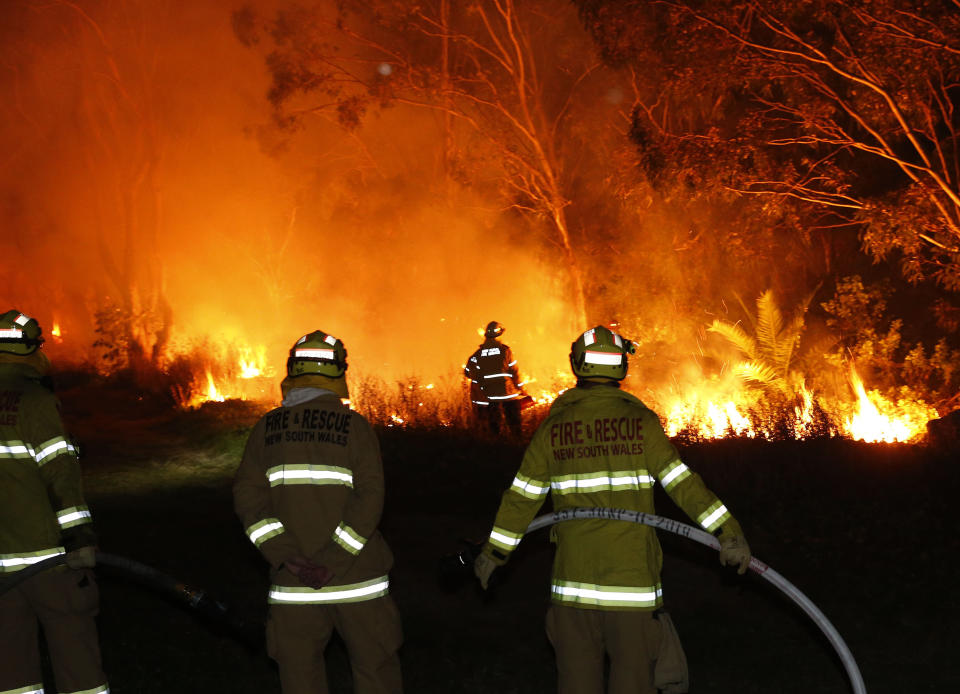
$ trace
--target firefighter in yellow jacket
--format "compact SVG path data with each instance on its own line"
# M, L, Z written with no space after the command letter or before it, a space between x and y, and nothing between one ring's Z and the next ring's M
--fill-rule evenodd
M663 430L657 416L638 399L619 389L633 344L600 325L580 335L571 347L570 362L578 384L558 397L530 443L511 487L505 491L489 538L473 569L485 588L494 569L506 562L550 491L555 510L579 507L607 507L654 513L653 485L658 481L681 509L708 531L719 535L721 564L733 564L744 574L751 556L739 524L723 504L683 462ZM603 691L604 655L610 656L609 694L655 694L654 667L662 633L654 612L663 605L660 578L662 552L653 528L614 520L586 519L555 525L550 539L557 545L552 578L552 604L547 617L547 634L555 649L560 694L598 694Z
M283 694L320 694L328 692L323 652L335 628L348 648L356 694L399 694L402 690L398 650L402 640L399 613L388 591L392 554L377 528L383 508L384 482L378 440L367 420L341 403L348 395L345 377L347 351L340 340L319 330L301 337L289 352L282 405L261 418L251 432L233 486L235 508L249 537L272 567L267 634L269 655L278 662Z
M521 435L522 413L521 400L524 394L517 364L510 347L499 340L505 330L499 322L492 321L486 326L484 334L485 339L471 355L464 367L464 375L470 379L470 397L476 416L486 424L489 431L495 435L500 433L501 420L505 421L510 432L515 438Z
M59 413L57 399L46 384L50 363L39 347L43 341L39 322L14 309L0 315L0 579L44 559L66 554L66 566L57 566L30 578L0 595L0 694L44 692L38 641L38 624L42 626L59 693L94 694L110 692L102 668L95 617L98 611L98 591L91 568L95 565L95 542L90 513L83 496L76 450L67 437Z

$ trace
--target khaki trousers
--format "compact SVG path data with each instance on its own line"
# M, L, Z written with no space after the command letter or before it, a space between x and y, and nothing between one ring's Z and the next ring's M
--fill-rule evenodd
M95 619L98 612L99 595L93 574L89 569L80 571L58 567L34 576L0 596L0 692L42 685L39 649L38 623L42 625L58 691L64 693L90 690L106 686L106 678L103 672Z
M650 611L611 611L575 608L553 604L548 611L546 623L548 637L555 650L558 673L558 694L604 694L604 657L608 655L610 662L608 694L656 694L654 683L654 668L661 637L661 626Z
M268 654L278 663L283 694L328 694L328 688L324 658L324 651L335 628L346 644L351 665L355 694L402 694L402 683L400 665L397 651L402 642L402 633L399 613L391 596L386 596L372 600L352 603L324 605L271 605L267 628Z

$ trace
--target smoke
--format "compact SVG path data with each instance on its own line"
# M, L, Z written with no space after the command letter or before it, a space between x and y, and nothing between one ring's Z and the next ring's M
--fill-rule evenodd
M262 55L241 45L231 29L230 6L209 3L105 2L3 4L2 145L5 162L0 179L4 231L0 245L6 264L3 302L38 318L47 331L57 322L64 343L47 345L58 356L75 360L92 355L94 341L112 335L111 320L140 320L145 347L159 354L193 344L266 346L270 364L279 370L293 340L310 330L323 329L346 341L352 371L392 378L415 376L428 380L456 372L480 339L476 331L491 320L501 321L525 371L552 375L563 362L574 331L561 273L517 219L503 213L500 202L468 188L445 189L437 167L440 151L435 122L406 108L391 109L348 135L334 123L315 119L308 128L269 143L261 126L271 120L266 95L269 83Z

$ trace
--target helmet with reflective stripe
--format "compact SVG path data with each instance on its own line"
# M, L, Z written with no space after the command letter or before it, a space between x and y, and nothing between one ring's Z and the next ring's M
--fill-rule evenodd
M571 345L570 362L574 374L579 378L603 378L621 381L627 375L627 355L635 352L634 344L603 326L597 326L581 334Z
M505 328L499 323L495 321L491 321L486 325L484 336L488 338L496 338L503 334Z
M287 370L288 376L293 377L309 374L318 374L332 378L339 378L343 376L347 368L347 350L339 339L322 331L315 331L301 337L291 348L287 362Z
M37 320L27 316L14 308L0 315L0 352L4 352L23 356L27 356L35 352L44 341L42 337L42 330Z

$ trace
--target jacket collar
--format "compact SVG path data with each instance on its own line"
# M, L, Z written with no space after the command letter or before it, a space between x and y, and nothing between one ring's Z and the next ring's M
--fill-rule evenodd
M550 410L561 409L586 400L621 400L637 404L646 408L643 402L633 395L616 387L593 383L585 384L581 383L561 394L553 403Z

